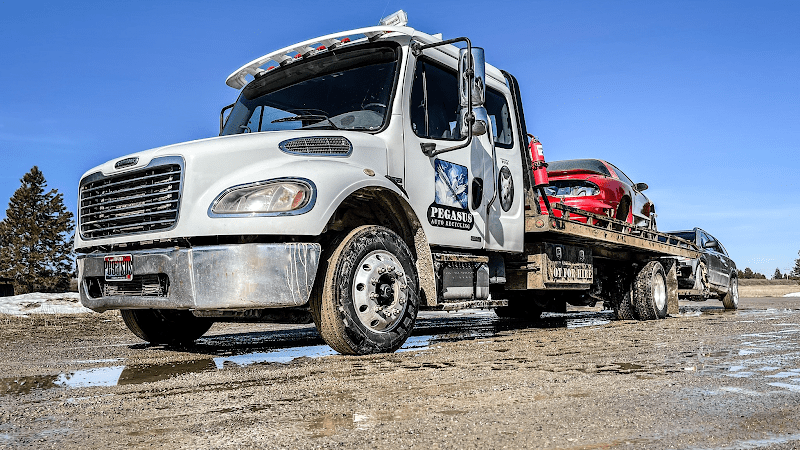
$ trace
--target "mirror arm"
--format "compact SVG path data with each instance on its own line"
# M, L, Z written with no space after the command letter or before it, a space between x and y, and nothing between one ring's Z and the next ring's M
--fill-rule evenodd
M220 135L222 134L225 122L224 118L224 114L226 110L233 108L235 105L235 103L233 103L224 107L223 107L220 113Z
M472 139L472 126L475 121L475 116L472 111L472 89L468 89L468 111L467 118L469 134L466 141L462 144L437 150L435 148L435 143L420 143L422 151L427 157L433 157L439 154L461 149L470 146ZM410 47L413 55L417 57L421 55L423 50L444 45L452 44L456 42L466 42L467 46L467 50L470 60L472 60L472 48L470 39L466 37L461 37L423 45L416 41L411 42ZM471 67L467 72L469 78L474 77L474 71Z
M444 153L468 147L471 143L473 135L470 133L466 141L462 144L451 147L444 148L436 150L436 143L420 143L423 154L429 157L433 157L438 155ZM470 130L474 119L469 121Z

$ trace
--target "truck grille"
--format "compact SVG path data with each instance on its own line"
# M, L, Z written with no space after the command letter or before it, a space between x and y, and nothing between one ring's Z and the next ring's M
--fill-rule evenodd
M183 162L181 157L167 157L153 160L146 168L122 174L105 177L100 173L91 175L82 180L80 190L80 232L83 239L93 239L171 229L177 222L181 195Z
M347 156L351 154L352 150L352 145L350 141L344 137L336 136L330 136L328 137L309 137L297 138L284 141L279 144L280 148L284 153L323 156Z

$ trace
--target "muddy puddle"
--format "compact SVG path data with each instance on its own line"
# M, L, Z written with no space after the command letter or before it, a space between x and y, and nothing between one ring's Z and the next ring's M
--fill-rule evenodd
M785 390L793 392L800 392L800 349L795 345L800 338L800 311L770 309L768 310L744 310L724 313L746 319L737 322L772 322L773 331L739 335L727 341L731 346L725 349L713 349L679 353L662 363L655 364L645 361L619 362L600 366L563 368L555 371L573 370L588 373L634 374L638 378L651 378L669 373L682 372L695 375L716 378L739 378L755 381L759 389L728 387L702 391L701 395L736 394L755 396L766 395L775 390ZM682 306L681 315L719 314L715 308L709 311L690 309L686 312Z
M332 349L323 343L313 327L302 327L275 333L247 333L236 335L217 335L200 339L196 345L185 349L172 349L161 346L135 345L145 351L174 350L197 354L197 359L156 365L128 364L118 359L70 361L75 364L106 365L53 375L7 378L0 378L0 395L24 395L41 389L95 387L151 383L190 373L198 373L259 364L283 364L306 358L319 358L337 355ZM634 374L638 377L650 377L680 371L706 375L740 378L757 378L763 380L766 387L800 392L800 352L792 347L800 330L800 311L771 309L728 312L716 307L681 306L680 315L685 317L726 314L739 316L737 321L773 321L776 328L773 332L741 335L737 345L729 349L682 353L660 364L637 361L624 361L598 366L562 369L596 373ZM489 338L522 329L573 328L602 326L613 321L613 311L586 311L563 313L545 313L540 321L527 323L498 318L492 311L463 311L454 313L440 312L424 312L418 320L415 332L398 352L424 351L440 343Z
M313 327L301 327L274 333L247 333L236 335L218 335L201 338L195 346L177 350L198 354L197 360L173 362L155 365L135 364L125 364L121 359L106 359L70 361L74 364L88 365L109 364L104 367L95 367L54 375L0 378L0 395L25 395L37 390L60 388L79 388L151 383L190 373L198 373L256 364L287 363L304 358L318 358L336 355L335 351L323 343ZM414 333L397 352L424 351L439 343L489 338L522 328L574 328L605 325L613 319L613 311L596 311L565 313L545 313L540 321L525 323L498 318L492 311L478 311L440 312L425 312L419 317ZM137 344L132 347L146 351L173 350L166 347Z

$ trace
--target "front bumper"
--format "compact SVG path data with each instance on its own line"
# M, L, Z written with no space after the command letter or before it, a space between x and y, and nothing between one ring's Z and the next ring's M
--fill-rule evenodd
M187 248L156 249L113 253L113 255L128 254L132 256L134 282L128 283L105 282L104 257L112 254L95 253L78 256L79 286L81 303L86 307L99 312L111 309L147 309L151 308L212 310L225 309L254 309L299 306L308 302L319 263L321 245L314 243L287 243L283 244L253 244L206 246ZM143 279L156 280L154 287L144 285Z

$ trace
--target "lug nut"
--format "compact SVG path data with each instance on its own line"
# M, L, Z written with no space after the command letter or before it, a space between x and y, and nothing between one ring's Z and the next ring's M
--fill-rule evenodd
M378 281L379 281L377 277L372 277L370 281L372 285L377 285Z
M378 296L378 294L373 292L369 294L370 299L374 299L373 300L377 298Z
M386 269L383 267L379 267L381 268L378 268L377 272L380 274L382 274L386 272Z

